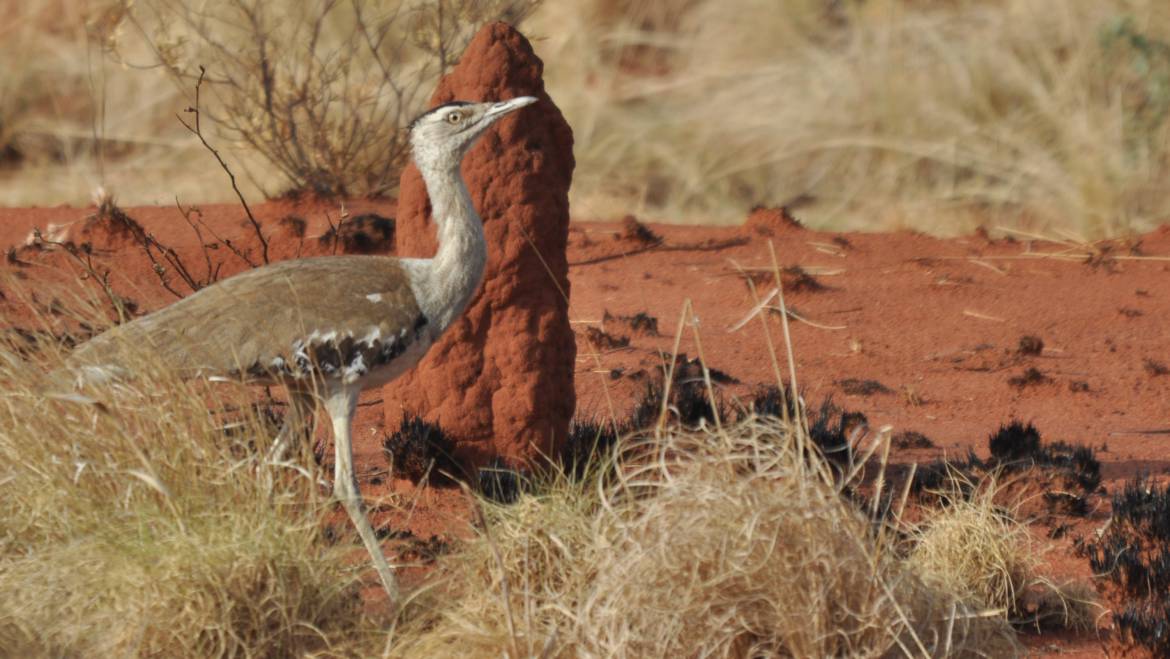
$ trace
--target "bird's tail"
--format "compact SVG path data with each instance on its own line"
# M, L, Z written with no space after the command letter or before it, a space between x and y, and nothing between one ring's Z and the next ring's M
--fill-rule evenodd
M86 403L100 405L98 401L82 393L83 389L90 386L100 386L127 379L127 374L123 368L111 365L101 366L79 365L67 365L49 372L43 394L47 398L79 403Z

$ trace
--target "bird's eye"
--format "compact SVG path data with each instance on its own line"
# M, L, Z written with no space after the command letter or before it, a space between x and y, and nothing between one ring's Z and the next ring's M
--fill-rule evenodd
M458 124L462 119L462 115L458 112L452 112L447 115L447 119L448 123L453 124Z

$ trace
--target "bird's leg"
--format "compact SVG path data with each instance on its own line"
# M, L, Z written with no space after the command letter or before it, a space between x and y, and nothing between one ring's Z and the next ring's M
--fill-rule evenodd
M290 448L303 444L306 439L312 435L312 418L316 403L312 391L301 387L288 386L288 410L284 417L280 430L268 454L268 459L270 463L282 462L287 459Z
M387 563L365 511L354 469L351 440L352 422L357 403L359 391L358 387L342 387L329 393L325 400L325 406L331 418L334 433L335 457L334 496L341 501L355 526L372 560L390 600L392 606L397 606L398 592L395 575Z

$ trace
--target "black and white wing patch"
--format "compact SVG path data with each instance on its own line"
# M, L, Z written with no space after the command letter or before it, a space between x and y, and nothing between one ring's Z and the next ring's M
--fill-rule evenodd
M429 323L425 315L419 314L412 326L393 332L383 333L382 328L375 327L363 335L334 331L325 332L313 331L305 338L295 340L285 354L276 355L249 365L245 370L248 377L259 379L300 379L318 377L329 379L337 378L350 382L360 379L375 370L390 364L400 357L411 345L420 340Z

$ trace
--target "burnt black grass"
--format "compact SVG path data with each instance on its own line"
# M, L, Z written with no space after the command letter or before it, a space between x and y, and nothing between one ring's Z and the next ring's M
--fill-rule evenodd
M435 484L449 484L452 477L462 474L462 469L454 457L454 442L439 425L429 422L414 414L406 414L403 418L398 429L384 439L383 448L392 466L394 475L407 478L416 484L425 477Z
M1159 657L1170 656L1170 484L1159 485L1145 476L1137 476L1112 497L1112 518L1103 535L1079 539L1077 546L1078 553L1087 558L1092 569L1114 589L1123 604L1114 614L1114 620L1124 642L1142 648Z

